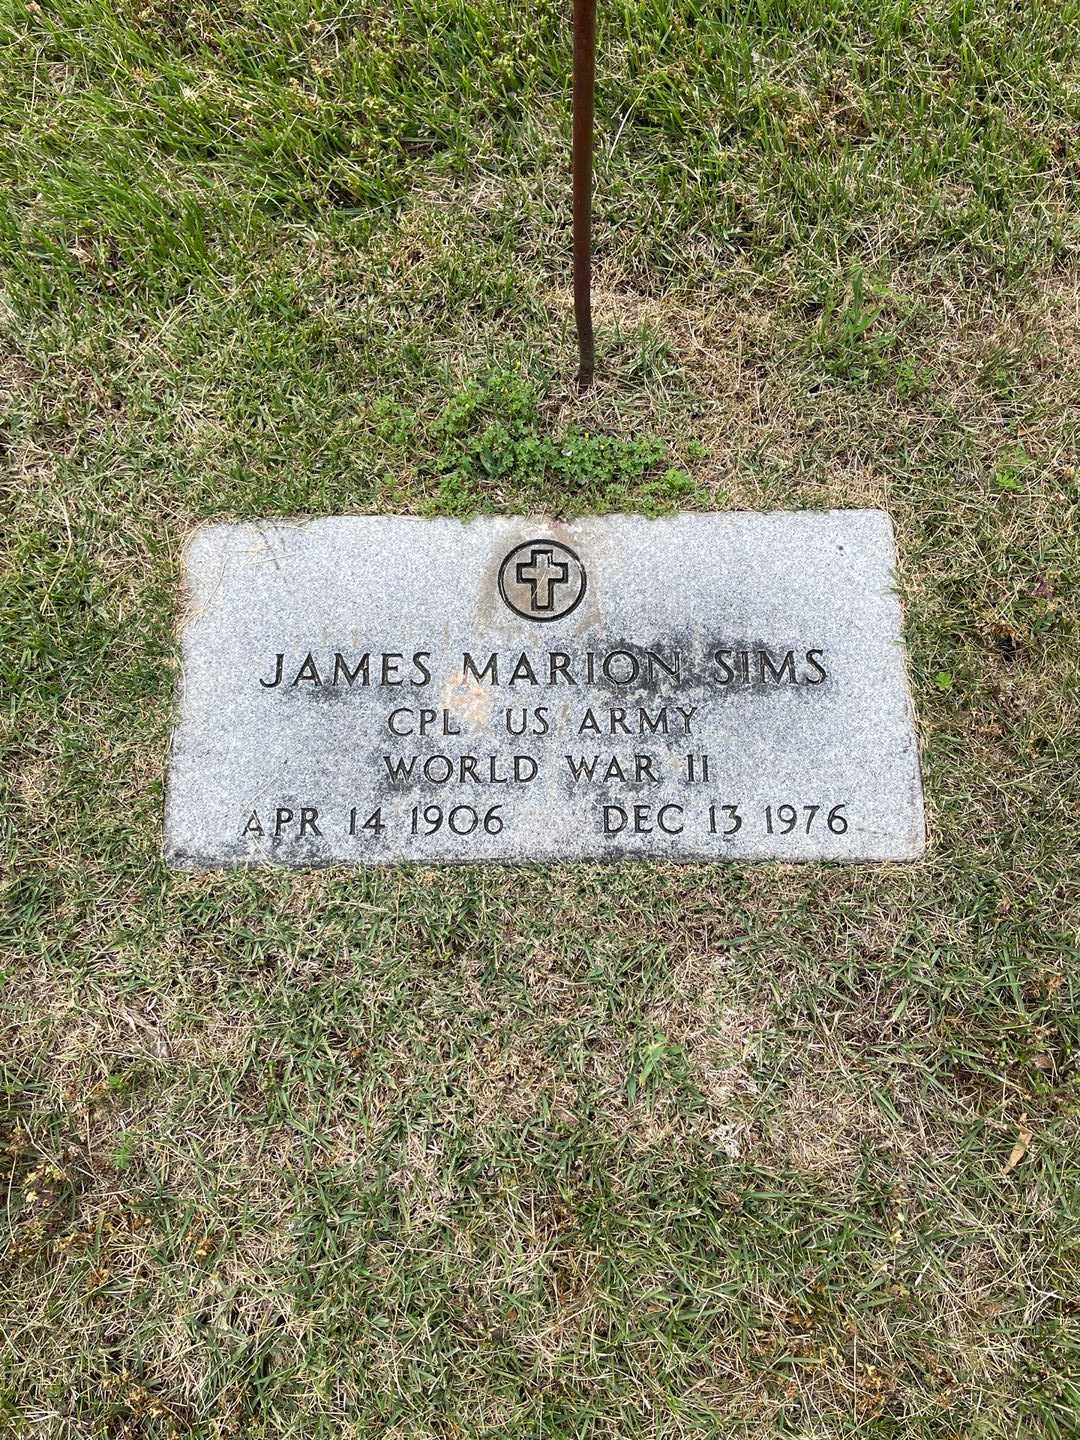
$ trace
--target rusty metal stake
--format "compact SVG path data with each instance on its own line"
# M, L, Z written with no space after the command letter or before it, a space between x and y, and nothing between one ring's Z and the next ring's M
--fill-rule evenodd
M573 274L575 315L579 354L578 388L583 391L592 383L594 368L594 345L591 303L591 228L595 66L596 0L573 0L574 50L573 75L573 131L572 154L573 188Z

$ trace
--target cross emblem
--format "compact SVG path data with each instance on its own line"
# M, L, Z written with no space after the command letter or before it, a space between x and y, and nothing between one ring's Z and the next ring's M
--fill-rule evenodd
M516 577L518 582L529 586L532 608L539 613L554 609L554 588L568 583L569 567L566 562L556 560L552 548L534 547L528 561L520 562L516 565Z
M504 556L498 572L498 588L501 598L511 612L526 620L540 622L558 621L573 612L581 602L586 592L587 580L585 568L576 552L561 540L538 538L519 543Z

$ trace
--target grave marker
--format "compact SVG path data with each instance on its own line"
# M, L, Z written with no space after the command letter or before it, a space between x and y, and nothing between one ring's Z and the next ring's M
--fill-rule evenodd
M629 857L674 860L906 860L923 852L924 824L918 754L905 669L891 524L880 510L816 513L682 515L661 521L620 515L562 523L533 518L437 519L368 516L208 526L195 533L185 557L187 597L178 721L169 761L164 850L173 866L554 860Z

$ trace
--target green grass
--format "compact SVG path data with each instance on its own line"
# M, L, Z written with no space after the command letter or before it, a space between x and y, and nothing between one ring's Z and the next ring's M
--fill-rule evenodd
M598 385L576 395L569 286L567 7L442 0L343 8L264 0L226 6L0 0L0 674L4 860L0 914L0 1156L9 1218L0 1232L0 1425L18 1437L440 1437L1072 1437L1080 1434L1080 1203L1078 1199L1080 580L1080 7L1073 1L602 4L597 199ZM373 510L440 513L810 507L886 503L896 522L932 836L924 863L883 869L651 867L168 875L159 860L163 763L172 716L179 552L202 518Z

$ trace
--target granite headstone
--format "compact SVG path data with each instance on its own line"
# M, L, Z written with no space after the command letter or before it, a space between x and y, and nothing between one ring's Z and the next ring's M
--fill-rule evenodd
M168 766L164 853L174 866L478 861L535 862L633 857L666 860L888 861L918 858L925 836L919 757L906 672L892 526L881 510L686 515L662 519L615 516L562 523L539 517L454 520L367 516L212 525L196 530L187 548L178 715Z

